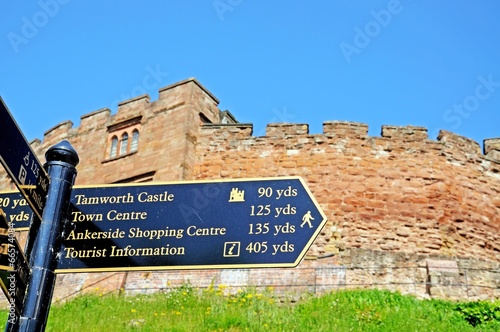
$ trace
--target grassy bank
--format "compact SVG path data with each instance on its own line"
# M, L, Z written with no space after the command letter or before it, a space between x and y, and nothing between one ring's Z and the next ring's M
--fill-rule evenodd
M144 296L111 296L87 295L79 297L65 304L52 306L47 331L100 331L233 331L416 331L500 331L500 303L477 302L470 304L458 304L444 301L428 300L422 301L411 297L385 291L370 290L356 291L340 291L318 297L314 296L305 296L299 302L292 304L280 301L273 295L272 290L262 293L248 290L227 296L224 287L212 288L201 291L185 286L171 292Z

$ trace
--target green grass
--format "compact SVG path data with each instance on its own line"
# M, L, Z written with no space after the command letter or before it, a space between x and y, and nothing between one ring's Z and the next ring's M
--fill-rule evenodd
M87 331L111 332L118 331L294 331L371 331L451 331L500 331L500 302L492 302L486 306L489 313L494 313L473 326L465 313L483 317L486 312L484 302L479 305L468 304L465 311L463 304L436 300L418 300L413 297L387 291L373 290L351 290L339 291L321 296L305 295L296 303L281 302L270 290L260 293L253 290L241 291L232 295L227 295L227 289L222 286L199 290L186 285L171 292L137 296L112 296L84 295L64 304L52 306L46 331ZM7 312L1 313L7 318Z

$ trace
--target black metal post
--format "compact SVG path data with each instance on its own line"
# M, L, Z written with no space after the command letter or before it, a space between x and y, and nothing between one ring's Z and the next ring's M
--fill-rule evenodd
M50 181L46 203L39 228L29 257L31 273L22 313L18 321L19 328L14 330L25 332L39 332L45 330L54 288L56 277L54 272L57 266L61 244L63 227L68 213L71 191L77 174L76 166L79 162L78 155L69 142L63 141L48 149L45 156L47 161L46 165ZM30 233L30 237L35 235Z

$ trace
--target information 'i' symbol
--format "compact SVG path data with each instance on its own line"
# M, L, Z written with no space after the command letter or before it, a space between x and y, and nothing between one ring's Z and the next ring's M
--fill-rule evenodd
M239 257L240 253L240 242L225 242L224 245L224 252L223 256L226 257Z
M233 243L229 249L228 251L228 255L234 255L233 252L234 248L235 250L236 244L237 243Z

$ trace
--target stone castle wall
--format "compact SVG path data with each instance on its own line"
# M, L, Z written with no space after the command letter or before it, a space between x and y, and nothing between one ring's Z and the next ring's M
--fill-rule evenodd
M215 282L239 287L268 285L286 290L322 291L342 287L368 287L374 285L418 295L459 298L500 297L500 139L489 139L484 141L484 155L476 141L442 130L437 140L429 139L425 127L411 127L382 126L381 137L369 137L367 124L331 121L323 123L323 133L310 135L307 124L269 124L263 137L252 136L252 125L237 123L217 108L218 100L193 78L160 89L158 101L151 102L146 94L121 103L115 115L107 108L82 116L80 126L75 129L70 121L61 123L45 133L43 141L36 140L31 144L41 159L48 148L63 139L69 140L80 156L77 184L100 184L129 182L301 176L325 212L329 221L308 252L305 260L295 269L212 270L198 271L87 273L59 275L54 300L62 300L84 291L123 291L130 293L163 290L189 281L196 286L205 287ZM133 130L140 131L139 149L110 158L111 139ZM7 190L14 187L3 170L0 174L0 188Z
M309 134L306 124L270 124L264 137L251 137L252 125L203 125L197 150L196 179L217 178L247 178L270 176L302 176L327 215L329 222L309 252L314 257L337 253L344 248L353 248L456 257L479 257L494 261L500 261L500 162L483 155L477 143L447 131L441 131L437 140L428 140L426 128L383 126L381 137L368 137L368 125L345 122L324 122L322 134Z

